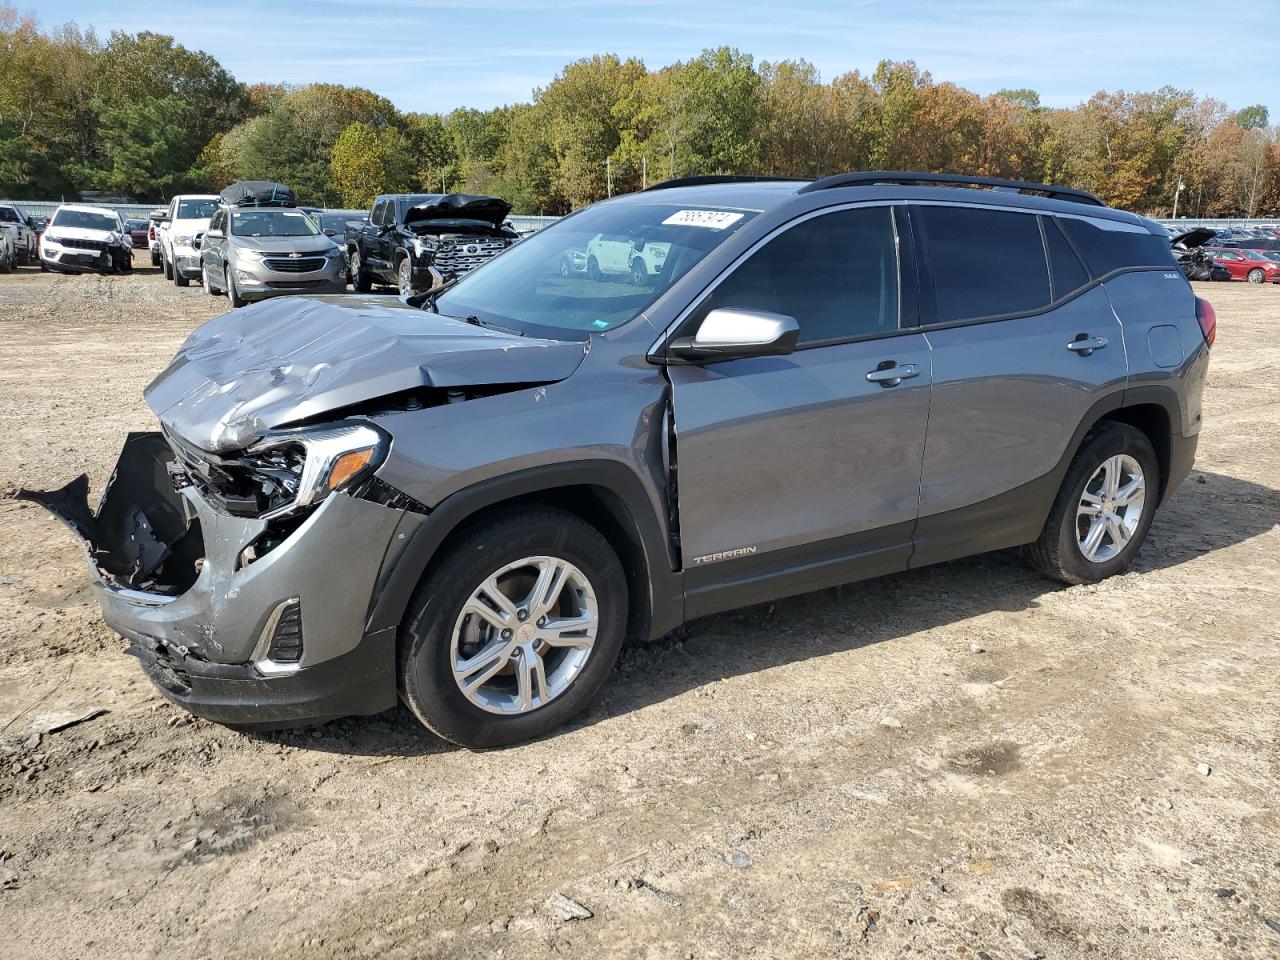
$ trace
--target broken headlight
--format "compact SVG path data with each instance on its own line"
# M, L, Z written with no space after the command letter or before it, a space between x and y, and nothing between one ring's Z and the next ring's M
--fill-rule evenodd
M262 519L271 519L317 504L335 490L341 489L367 476L380 465L385 456L388 444L385 434L368 424L349 424L319 428L273 432L245 452L239 462L256 480L266 508L260 515Z

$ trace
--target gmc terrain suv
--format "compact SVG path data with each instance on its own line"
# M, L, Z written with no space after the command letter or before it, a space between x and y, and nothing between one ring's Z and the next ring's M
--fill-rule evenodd
M131 434L97 512L89 511L85 476L54 493L21 492L58 513L85 541L104 616L165 694L198 715L232 725L263 726L379 712L402 700L438 735L473 748L512 743L552 730L593 701L627 637L658 637L691 617L991 550L1025 545L1041 571L1068 584L1102 580L1132 563L1154 515L1190 470L1201 424L1201 398L1216 321L1174 264L1164 229L1067 187L943 175L860 173L807 181L693 177L600 203L555 223L441 292L402 301L356 296L276 299L216 319L194 332L145 393L161 431ZM563 277L561 258L602 235L665 250L661 271Z

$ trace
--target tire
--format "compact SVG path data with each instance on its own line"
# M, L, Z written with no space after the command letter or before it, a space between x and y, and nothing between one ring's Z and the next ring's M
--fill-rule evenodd
M594 256L588 257L587 268L587 272L588 278L594 282L599 280L601 276L598 260Z
M628 585L618 557L600 532L573 514L553 508L517 508L490 517L464 533L440 557L413 595L398 642L400 697L427 728L444 739L471 749L493 748L532 739L563 724L593 701L603 685L621 648L627 623ZM488 620L475 620L462 609L487 580L525 558L554 559L575 569L560 595L579 599L573 578L580 573L588 588L585 593L596 613L595 636L583 659L570 660L579 650L560 646L542 646L540 690L549 695L542 705L507 704L508 712L500 712L499 699L519 700L516 673L524 653L544 641L523 636L523 645L509 657L500 654L486 663L503 660L503 671L475 686L483 689L477 696L496 698L490 709L465 694L454 677L455 632L459 657L476 657L473 649L469 653L464 641L469 623L479 622L481 631L492 631L479 650L504 643ZM520 645L522 631L537 633L536 608L523 624L509 618L514 629L511 644ZM517 572L513 597L529 594L529 577L521 581Z
M223 292L216 288L213 284L209 276L207 265L202 263L201 267L202 283L206 293L210 296L215 296L219 295Z
M412 264L407 256L399 259L396 270L397 285L400 296L411 296L414 292L412 280Z
M350 265L351 283L356 292L369 293L372 286L371 278L364 268L363 261L358 249L352 249L350 256Z
M638 286L644 285L647 280L649 275L644 263L639 257L632 260L631 269L631 276L633 283Z
M173 280L173 273L172 266L168 258L164 256L163 251L161 251L162 270L164 278L167 280Z
M560 273L563 278L568 278L572 271L571 265L568 256L560 258Z
M1264 271L1259 268L1254 268L1247 273L1247 281L1251 283L1260 284L1264 282Z
M1095 583L1127 569L1140 549L1153 519L1161 487L1161 478L1159 462L1151 443L1140 430L1127 424L1104 420L1087 435L1068 470L1039 539L1031 546L1030 555L1034 566L1045 575L1069 584ZM1137 515L1131 518L1126 507L1116 514L1118 527L1126 527L1127 539L1119 549L1109 530L1098 543L1096 559L1087 559L1081 541L1105 515L1105 505L1093 509L1104 511L1091 520L1079 512L1092 504L1085 504L1086 490L1095 489L1104 465L1120 458L1136 464L1141 471L1143 498ZM1120 483L1121 493L1134 478L1134 474L1125 474L1129 479Z
M172 278L176 287L189 287L190 281L186 276L182 274L178 267L174 264L172 267Z
M161 266L161 257L158 250L150 250L150 257L152 267L157 267Z
M224 263L224 275L226 282L226 294L233 309L245 306L247 302L240 295L236 287L233 273L228 265Z

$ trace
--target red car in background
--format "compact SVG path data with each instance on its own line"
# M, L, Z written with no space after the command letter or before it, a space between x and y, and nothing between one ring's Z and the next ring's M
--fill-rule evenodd
M1211 251L1214 263L1225 267L1231 275L1232 279L1256 283L1271 282L1280 284L1280 263L1272 260L1259 251L1241 248L1219 249Z
M125 226L131 235L134 246L134 249L139 249L148 242L148 221L144 219L126 219Z

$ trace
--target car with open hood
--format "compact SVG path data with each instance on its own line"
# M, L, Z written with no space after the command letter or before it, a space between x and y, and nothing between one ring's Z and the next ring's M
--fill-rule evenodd
M1230 272L1223 265L1215 263L1212 253L1204 246L1215 238L1217 232L1208 228L1195 228L1190 230L1174 233L1171 238L1172 253L1187 280L1204 281L1228 281L1232 279Z
M441 290L407 299L354 295L278 298L218 317L194 331L144 393L158 428L130 435L96 511L83 474L56 492L19 491L58 514L83 540L101 612L164 695L200 716L238 726L286 725L382 711L402 700L427 727L454 743L486 748L541 735L582 711L599 694L626 638L657 638L690 618L981 552L1025 545L1038 570L1067 583L1094 583L1130 567L1156 513L1191 469L1202 420L1202 393L1217 320L1176 267L1162 228L1070 187L960 176L877 172L802 181L740 177L688 178L599 203L558 221ZM562 275L562 258L602 235L663 247L662 270L632 278Z
M42 269L57 272L127 273L131 270L132 240L119 214L112 208L78 204L63 204L55 210L40 238L40 261Z
M511 206L501 198L460 194L401 194L379 196L373 202L367 222L348 231L348 255L353 285L358 292L368 292L374 284L395 286L403 296L440 288L498 255L520 239L519 234L505 223Z

